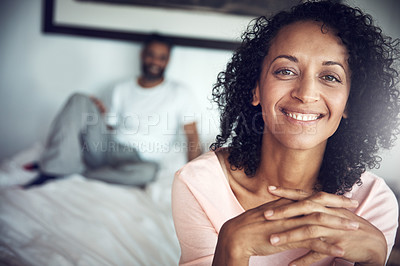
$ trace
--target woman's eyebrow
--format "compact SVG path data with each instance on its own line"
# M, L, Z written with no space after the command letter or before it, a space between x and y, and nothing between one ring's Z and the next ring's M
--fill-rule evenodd
M280 58L285 58L293 62L298 63L298 59L296 57L288 55L280 55L276 57L272 60L272 62L271 63Z
M339 66L346 72L345 68L344 67L341 63L333 61L324 61L322 64L322 65L327 66L333 65L337 65Z
M285 55L279 55L273 59L271 63L275 61L280 58L284 58L296 63L298 63L299 62L297 58L295 56ZM341 63L334 61L324 61L322 64L322 65L327 66L333 65L337 65L340 66L346 73L346 71L344 67Z

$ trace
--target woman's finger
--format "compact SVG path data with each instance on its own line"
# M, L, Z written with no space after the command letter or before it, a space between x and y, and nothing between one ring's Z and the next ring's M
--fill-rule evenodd
M268 186L268 191L272 194L276 196L282 197L293 200L298 201L298 200L302 200L311 196L312 194L303 190L299 189L291 189L280 187L272 186Z
M304 215L308 215L316 212L327 213L333 211L320 204L308 199L300 201L294 202L290 204L269 208L264 211L264 215L265 219L270 220L275 220L293 217Z
M303 256L293 261L288 265L291 266L307 266L319 261L323 259L329 255L322 254L314 251L311 251L309 252Z
M328 208L310 199L299 201L279 206L275 207L271 207L267 206L264 212L264 218L267 220L276 220L294 217L310 215L315 213L316 217L321 219L325 217L317 213L324 213L335 216L345 218L350 218L346 215L346 211L349 212L349 211L343 208Z
M328 228L338 230L353 231L358 230L359 226L360 226L359 222L355 221L345 218L337 216L324 213L314 213L310 215L288 220L286 223L287 228L296 228L293 230L288 230L278 233L272 234L270 239L274 238L275 240L273 244L284 244L288 242L293 242L300 241L304 239L313 238L317 238L327 236L327 232L324 232L323 230ZM316 227L321 228L322 232L317 229L313 229Z
M321 205L325 207L340 208L356 208L358 205L358 201L342 196L327 193L323 192L320 192L313 194L297 189L290 189L279 187L273 187L271 191L271 185L269 188L270 193L280 197L289 199L297 201L302 201L307 200L312 201Z
M304 241L312 239L317 239L324 240L329 239L333 236L340 234L339 229L334 229L318 225L313 224L301 226L297 228L283 232L271 234L270 241L271 245L276 246L285 245L289 243L292 243ZM357 230L358 226L357 228L348 228L344 230L353 230L351 231Z
M323 257L330 256L339 257L343 256L344 252L342 248L319 239L311 239L309 240L292 243L284 246L282 246L285 250L292 249L302 248L307 249L316 253L319 253L320 255L316 261L322 259Z
M358 207L358 201L346 197L342 195L338 195L322 192L318 192L309 197L308 199L318 203L327 207L340 208L354 208Z

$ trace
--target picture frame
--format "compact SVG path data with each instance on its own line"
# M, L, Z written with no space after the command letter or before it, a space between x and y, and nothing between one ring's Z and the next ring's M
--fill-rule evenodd
M122 5L71 0L43 0L43 33L48 34L62 34L138 42L143 42L151 33L157 33L169 37L173 44L177 45L228 50L234 50L239 46L241 34L253 18L248 16L229 14L221 14L213 12L204 12L192 10L166 9L158 7L148 7L129 5Z

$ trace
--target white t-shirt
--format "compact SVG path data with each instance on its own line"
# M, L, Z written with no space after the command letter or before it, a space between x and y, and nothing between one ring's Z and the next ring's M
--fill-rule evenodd
M137 149L142 159L146 160L160 162L172 149L186 149L186 144L181 142L177 143L178 140L185 140L185 134L183 126L196 121L195 113L196 109L195 99L187 88L185 88L177 82L166 80L158 86L151 88L143 88L138 85L136 79L132 79L116 85L113 89L110 110L106 117L106 123L116 128L114 139L115 141Z

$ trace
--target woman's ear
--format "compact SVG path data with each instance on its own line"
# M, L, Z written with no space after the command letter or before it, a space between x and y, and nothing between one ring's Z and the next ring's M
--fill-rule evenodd
M258 80L255 88L254 88L252 92L253 92L253 98L252 105L255 106L259 105L260 103L259 85L259 84Z

